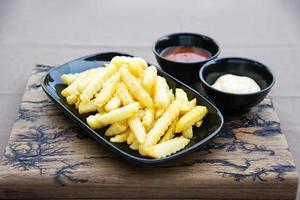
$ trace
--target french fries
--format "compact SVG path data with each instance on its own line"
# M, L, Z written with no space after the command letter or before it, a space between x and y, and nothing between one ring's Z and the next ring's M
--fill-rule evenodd
M167 141L173 138L174 134L175 134L175 130L176 124L177 123L173 122L170 127L169 127L167 131L163 136L159 142L160 143Z
M111 101L107 102L107 103L104 107L105 111L109 112L118 108L121 106L121 102L120 98L116 95L111 99L109 100Z
M113 124L113 123L128 119L129 118L133 115L137 113L139 106L140 105L136 102L126 106L116 109L110 112L106 113L102 115L95 115L95 121L92 121L92 125L91 123L90 125L91 121L87 121L87 122L92 128L95 127L100 128L109 124Z
M176 100L177 100L181 99L183 103L184 102L188 101L188 99L187 95L184 91L184 90L180 88L176 88L175 92L175 96Z
M129 134L129 131L128 130L118 135L114 135L116 136L110 138L110 141L116 143L121 143L126 142L127 139Z
M175 95L173 94L173 90L171 89L170 88L169 93L170 103L172 103L175 99Z
M75 108L78 109L79 109L79 106L81 102L80 98L77 98L77 100L75 104Z
M103 88L96 97L94 101L94 102L98 107L102 107L103 106L112 98L115 93L117 84L120 78L120 73L117 73L108 80L104 83Z
M132 58L131 57L121 56L115 56L113 59L112 57L111 64L113 64L118 68L119 68L123 65L125 64L127 65L131 60L132 62Z
M138 110L138 113L137 114L140 119L142 119L145 113L146 112L142 109Z
M124 106L134 102L132 95L130 94L127 88L123 83L119 83L117 90L117 93L120 98L122 103Z
M127 142L128 145L132 144L136 139L133 132L129 129L130 130L129 135L126 142Z
M103 114L107 113L107 112L104 107L97 107L97 111L99 114Z
M91 81L98 76L100 76L101 72L102 74L104 70L103 68L95 68L95 70L90 70L90 71L87 75L87 77L80 82L77 87L77 89L81 94L82 92Z
M77 92L74 93L66 97L67 103L71 105L76 104L76 103L78 100L80 94Z
M69 85L77 79L80 75L80 73L77 73L73 74L64 74L61 76L61 80L65 83L63 84Z
M102 127L103 125L97 121L97 118L101 116L101 115L102 114L98 113L95 115L91 115L88 117L87 118L87 122L89 126L93 129L97 129Z
M161 109L165 109L169 104L170 100L169 89L165 79L159 76L157 76L157 77L154 88L154 101L157 108Z
M130 149L134 150L138 150L140 143L136 140L129 146L130 148Z
M94 102L94 100L93 100L91 101L90 101L86 103L81 102L79 105L78 109L80 114L86 113L93 112L97 111L97 107Z
M190 101L188 101L188 99L187 95L184 91L184 90L177 88L176 91L175 98L178 99L182 99L182 104L180 110L180 115L182 115L188 112L193 109L196 105L196 99L194 99Z
M156 119L160 118L165 111L165 108L157 108L156 111L155 115L155 119Z
M148 131L151 127L154 121L155 110L152 108L146 108L145 111L144 115L142 119L142 123L146 130Z
M150 95L152 96L153 92L153 88L157 78L157 71L156 67L152 66L149 66L149 67L145 69L142 81L142 84L143 86Z
M83 90L81 95L80 97L81 101L85 103L92 99L101 89L105 81L115 74L117 72L117 68L115 65L111 64L110 65L106 67L103 73L102 73L87 85L85 89ZM77 81L78 80L74 81L77 82Z
M132 60L127 66L127 68L131 73L132 74L137 77L139 77L143 74L144 68L143 70L143 66L141 66L139 61L135 60Z
M180 112L181 116L182 115L188 112L193 109L196 105L196 99L192 99L194 100L184 102L181 107Z
M144 143L146 139L146 135L145 128L144 128L140 119L136 114L135 116L131 117L128 121L129 126L131 130L134 134L135 137L140 144L143 144Z
M203 120L200 120L196 122L195 125L197 128L201 127L201 126L203 122Z
M124 121L122 121L116 122L110 125L108 129L105 132L105 136L112 136L120 134L125 131L127 130L128 126L128 124L126 120Z
M189 126L188 128L182 131L182 134L185 138L190 139L193 137L193 131L192 126Z
M107 64L102 67L90 69L83 72L71 74L62 74L61 79L67 87L60 93L65 97L68 104L73 105L78 109L79 114L90 113L86 120L87 123L91 128L96 130L105 127L104 135L109 138L110 142L119 143L126 143L130 149L138 151L141 155L157 159L166 157L186 147L193 136L193 127L200 127L208 111L206 107L197 105L196 99L189 100L188 96L184 90L179 88L169 88L166 79L157 74L157 68L154 66L148 66L147 62L142 58L121 56L116 56Z
M147 150L147 155L156 159L163 158L177 152L178 151L182 149L188 144L190 140L183 137L177 137L175 138L150 147Z
M139 63L142 67L144 69L146 69L148 66L147 62L142 58L138 57L134 57L133 59Z
M62 96L67 97L72 95L76 93L77 91L78 93L77 88L80 82L86 78L87 77L87 73L83 73L81 74L80 74L78 78L75 80L67 87L61 92Z
M122 81L123 81L133 96L135 98L143 105L147 107L151 107L153 106L153 102L150 96L142 86L140 82L126 69L125 68L121 68L120 70L121 74Z
M147 147L151 146L156 144L164 134L165 132L174 120L179 114L181 101L180 100L176 100L168 107L166 111L157 121L147 135L146 140L144 146Z
M176 132L180 132L187 129L188 128L193 125L198 121L205 117L205 116L207 113L208 112L206 107L202 106L197 106L190 111L181 117L178 121L176 125Z

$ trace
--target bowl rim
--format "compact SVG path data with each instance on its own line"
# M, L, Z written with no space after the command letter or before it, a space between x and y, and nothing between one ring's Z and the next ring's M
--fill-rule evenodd
M152 50L155 55L156 56L165 61L172 62L170 63L177 64L185 64L189 65L202 64L209 61L216 59L219 55L221 51L220 47L218 43L216 40L206 35L202 34L195 33L189 32L178 32L176 33L172 33L164 35L160 37L154 42L152 46ZM174 61L166 58L162 56L157 52L155 47L157 46L158 42L159 42L165 37L175 36L178 35L189 35L203 38L207 38L209 40L217 46L217 52L211 57L205 60L197 62L184 62ZM162 67L164 67L163 65Z
M264 64L258 61L252 59L241 57L224 57L218 59L212 60L204 64L199 71L199 74L200 80L202 83L203 84L212 90L216 92L218 92L224 94L236 96L245 96L259 94L263 93L266 91L270 90L274 85L276 81L276 78L274 74L271 69ZM272 82L265 88L259 91L255 92L248 93L242 94L231 93L218 90L214 88L209 84L206 81L203 76L203 71L214 63L220 62L221 61L228 60L230 59L237 60L241 60L246 61L250 63L255 63L259 64L259 66L263 68L268 72L269 72L272 78Z

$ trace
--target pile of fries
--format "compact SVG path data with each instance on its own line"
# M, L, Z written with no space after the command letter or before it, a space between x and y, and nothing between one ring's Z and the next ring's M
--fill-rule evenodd
M75 105L80 114L87 113L93 113L86 119L89 126L93 129L98 129L108 126L104 135L110 137L110 142L121 143L126 142L132 150L137 150L141 155L155 158L162 158L170 155L184 148L190 141L193 136L193 126L200 127L203 119L208 111L206 107L197 105L196 99L189 100L184 90L176 87L175 94L169 87L165 78L158 75L156 67L148 65L142 58L132 57L116 56L104 67L95 68L79 73L62 75L61 79L67 86L61 93L70 105Z

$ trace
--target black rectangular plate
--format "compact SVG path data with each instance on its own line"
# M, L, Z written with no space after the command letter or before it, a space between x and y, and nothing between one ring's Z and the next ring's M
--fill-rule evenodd
M61 91L66 87L60 79L61 74L66 74L80 72L93 68L102 66L110 61L115 56L132 56L127 54L114 52L106 52L88 56L86 56L72 61L50 70L45 77L43 81L42 86L47 95L54 101L54 103L78 125L90 135L109 149L126 159L140 163L147 164L155 164L169 161L182 156L187 153L195 150L203 146L211 139L218 134L223 124L223 117L221 113L218 109L203 96L188 86L159 69L158 70L158 74L166 79L170 87L175 91L175 88L182 88L187 94L189 99L197 98L197 104L206 106L208 109L208 113L203 122L202 126L199 128L193 128L194 136L189 144L182 150L165 158L159 159L153 159L142 156L136 151L131 150L126 143L111 143L108 137L104 136L105 128L98 130L93 130L87 125L86 118L89 114L80 115L74 106L69 105L66 101L66 98L61 95Z

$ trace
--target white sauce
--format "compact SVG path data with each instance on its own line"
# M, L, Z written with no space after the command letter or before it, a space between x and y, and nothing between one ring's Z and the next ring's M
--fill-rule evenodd
M230 74L227 74L220 76L217 80L212 86L214 88L221 91L230 93L239 94L244 94L257 92L261 90L261 89L257 83L252 79L248 77L244 76L239 76Z

